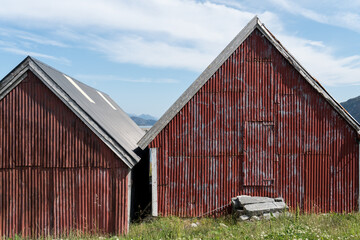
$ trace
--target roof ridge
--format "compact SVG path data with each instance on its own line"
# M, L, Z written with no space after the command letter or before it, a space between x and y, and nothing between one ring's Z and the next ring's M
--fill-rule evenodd
M39 63L44 65L49 68L59 73L69 77L74 81L79 84L89 88L95 91L95 92L99 92L105 95L110 99L107 100L110 100L116 104L117 108L117 110L121 111L127 114L115 101L111 98L111 96L104 92L87 84L80 81L73 77L68 75L61 71L60 71L53 67L33 57L29 56L27 57L37 64ZM70 98L72 97L70 96L69 96ZM74 98L73 101L75 101ZM59 87L61 88L60 85Z
M77 81L76 82L86 86L93 89L97 91L99 91L103 93L103 92L98 89L95 88L81 81L80 81L73 77L69 75L64 73L65 72L60 71L57 69L37 59L31 56L28 56L28 58L29 58L33 61L37 63L38 63L42 64L51 69L57 72L67 76L71 78L73 81Z

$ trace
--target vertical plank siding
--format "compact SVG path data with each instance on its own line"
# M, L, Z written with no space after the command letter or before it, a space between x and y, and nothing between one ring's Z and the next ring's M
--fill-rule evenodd
M208 214L227 205L232 197L242 194L275 197L284 197L291 209L299 208L308 212L350 212L358 209L357 201L359 194L359 152L356 132L347 123L318 92L311 87L305 80L257 29L251 34L156 137L150 144L149 148L157 148L157 169L158 209L159 215L199 216ZM254 126L265 126L267 130L256 130ZM261 179L264 173L273 179ZM256 159L247 157L251 154L256 155ZM253 126L248 132L246 127ZM270 159L269 152L273 155Z
M121 234L127 232L128 220L127 212L128 204L127 178L129 171L127 167L106 145L30 71L25 79L0 101L0 236L13 236L17 234L24 236L54 235L58 236L75 231L84 232L97 232Z

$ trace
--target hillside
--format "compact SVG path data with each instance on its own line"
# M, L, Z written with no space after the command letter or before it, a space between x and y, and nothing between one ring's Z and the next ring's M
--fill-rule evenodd
M157 120L156 118L150 115L143 114L139 115L129 114L130 118L139 126L151 126L155 124Z
M345 102L341 103L341 104L358 122L360 122L360 96L354 98L352 98L348 100Z

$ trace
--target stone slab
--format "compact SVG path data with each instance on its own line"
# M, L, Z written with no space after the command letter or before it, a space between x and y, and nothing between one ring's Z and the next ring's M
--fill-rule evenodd
M278 211L282 211L286 208L282 206L278 206L275 202L267 202L263 203L249 204L244 206L244 209L248 215L252 216L256 215L260 215L264 213L266 213Z
M288 206L284 203L286 202L275 202L275 205L279 208L288 209Z
M266 197L255 197L247 196L241 195L243 196L238 196L237 198L241 206L249 205L249 204L266 203L270 203L274 202L274 199Z

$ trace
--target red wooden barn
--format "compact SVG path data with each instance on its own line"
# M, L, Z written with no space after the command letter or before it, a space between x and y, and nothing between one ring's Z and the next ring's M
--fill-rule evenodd
M144 133L109 96L78 81L30 57L28 57L0 82L0 236L13 236L18 233L24 236L54 235L67 234L71 231L112 233L119 234L126 233L128 229L131 198L131 176L134 171L134 167L141 159L141 151L137 150L137 143Z
M291 209L299 208L305 211L338 212L348 212L358 210L359 188L359 125L294 58L255 16L231 42L146 134L138 143L142 149L149 147L152 167L152 215L201 216L225 209L232 197L243 194L260 196L283 197Z

